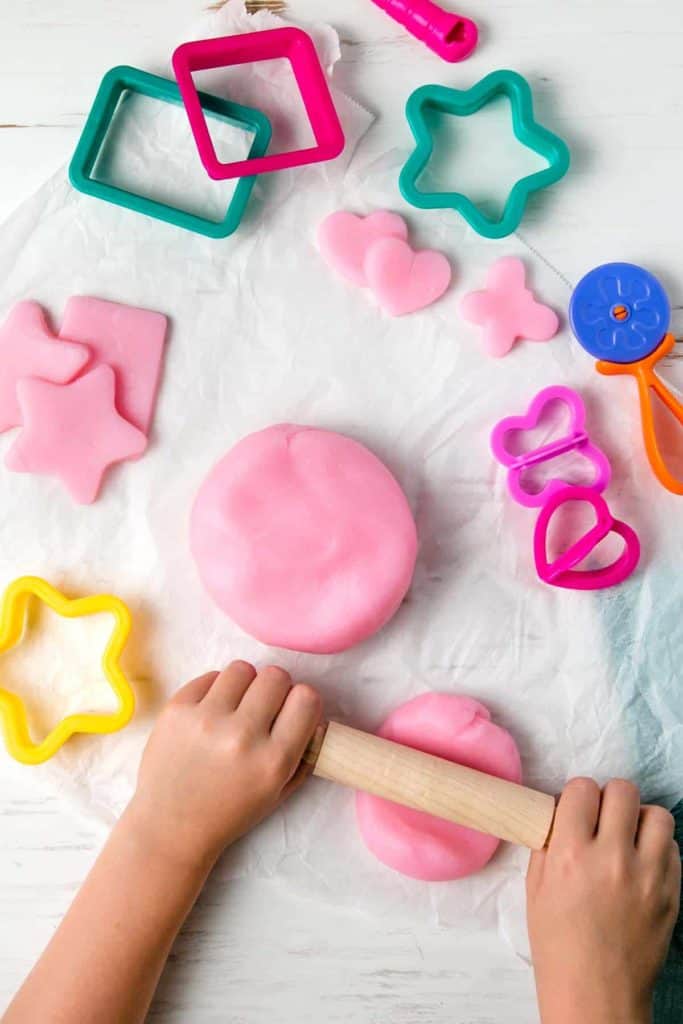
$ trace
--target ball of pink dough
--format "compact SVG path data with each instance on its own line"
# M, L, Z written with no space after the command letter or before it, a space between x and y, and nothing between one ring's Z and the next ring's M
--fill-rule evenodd
M306 652L331 653L347 649L379 630L394 615L410 586L417 553L416 527L406 498L389 470L361 444L333 432L290 425L276 425L244 438L214 467L199 491L191 517L191 546L203 583L221 609L247 632L265 644Z
M386 865L410 877L430 881L445 881L460 878L478 871L486 865L499 845L499 840L475 831L365 793L358 793L357 798L357 817L362 838L372 853ZM492 722L488 710L472 698L428 692L399 707L386 720L377 734L387 739L514 782L521 782L520 754L510 734Z

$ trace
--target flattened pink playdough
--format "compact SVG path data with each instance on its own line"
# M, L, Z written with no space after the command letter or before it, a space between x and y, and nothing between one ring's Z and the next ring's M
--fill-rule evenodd
M406 240L408 236L408 229L406 223L401 216L388 211L376 211L364 217L358 216L346 211L336 211L322 221L318 229L318 242L321 253L330 266L349 281L362 287L368 284L364 264L368 251L378 240L390 237Z
M499 844L498 840L475 831L365 793L357 793L357 817L362 838L372 853L386 865L410 877L430 881L444 881L458 879L482 869L492 857ZM480 703L468 697L428 692L397 708L384 722L378 733L382 737L489 774L521 783L521 766L518 750L510 734L492 722L488 710Z
M364 267L368 284L381 307L391 316L399 316L418 311L437 301L449 287L452 275L451 266L445 255L434 250L414 251L407 242L398 238L383 238L370 248L365 259Z
M37 378L62 384L71 381L88 362L91 353L86 346L59 339L49 329L43 308L37 303L32 301L24 301L16 304L0 328L0 433L21 424L21 412L16 394L18 381L29 378Z
M404 494L387 468L362 445L338 433L286 424L271 427L243 438L213 469L199 491L191 516L190 543L203 583L220 608L244 630L265 644L312 653L334 653L355 645L380 629L394 615L410 586L416 558L417 539L414 521Z
M73 296L67 300L59 336L87 344L92 356L88 369L104 364L112 367L116 380L116 405L119 413L139 430L149 433L159 384L163 352L168 322L166 316L157 312L85 296Z

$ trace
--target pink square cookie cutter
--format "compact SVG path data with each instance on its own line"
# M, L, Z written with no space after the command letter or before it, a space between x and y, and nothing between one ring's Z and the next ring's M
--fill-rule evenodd
M184 43L175 50L172 60L175 75L202 163L212 180L223 180L266 173L336 158L344 149L345 137L320 60L311 37L299 28L288 26L261 31ZM196 72L279 58L289 59L297 82L315 140L315 146L290 151L223 163L218 158L201 105L199 95L192 76Z

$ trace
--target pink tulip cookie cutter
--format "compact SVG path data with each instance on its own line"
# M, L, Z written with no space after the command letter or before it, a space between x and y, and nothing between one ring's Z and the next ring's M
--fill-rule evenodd
M523 262L515 257L504 257L491 265L488 271L486 288L466 294L460 302L460 313L464 319L483 328L484 347L488 355L498 358L509 353L517 340L544 342L551 340L559 331L559 317L550 307L538 301L532 291L526 285L526 270Z
M611 478L611 469L609 461L601 449L591 442L585 428L585 406L579 394L572 389L562 386L552 386L542 390L534 397L525 415L508 417L499 422L492 432L490 444L494 456L499 463L508 468L507 484L511 495L520 505L529 508L541 508L553 495L567 487L568 483L560 478L552 478L537 492L530 491L523 486L523 473L533 466L569 452L578 451L592 463L595 472L593 481L589 489L598 494L606 489ZM515 431L531 430L538 425L547 406L558 401L566 405L570 413L570 428L568 434L530 451L519 454L511 452L506 443L506 436Z
M593 489L585 487L562 487L549 496L539 514L534 533L534 556L537 574L542 581L561 588L588 591L608 588L622 583L635 571L640 559L640 543L637 533L627 524L614 518L604 498ZM553 561L548 561L547 546L547 534L552 517L559 508L571 501L588 502L596 512L596 524ZM610 565L596 569L577 570L576 566L586 559L611 532L619 536L624 540L624 552Z
M345 143L344 133L334 104L326 77L312 39L305 31L293 26L287 26L267 30L183 43L175 50L172 60L173 68L201 160L209 176L216 181L249 176L334 159L343 151ZM218 158L201 105L199 95L192 76L196 72L286 57L291 64L315 139L315 146L236 161L222 162Z

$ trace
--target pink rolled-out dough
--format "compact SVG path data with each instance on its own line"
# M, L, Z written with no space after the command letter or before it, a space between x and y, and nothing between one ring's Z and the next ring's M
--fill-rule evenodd
M410 585L417 553L416 528L407 500L393 476L378 458L354 440L333 432L286 424L273 426L244 438L215 466L200 489L191 515L190 544L204 585L220 608L247 632L265 644L312 653L334 653L353 646L376 632L395 614Z
M357 817L362 838L369 849L382 863L410 877L428 881L447 881L464 877L484 868L500 844L498 840L473 830L365 793L357 793ZM384 738L513 782L521 783L521 767L518 749L509 733L491 721L490 713L482 704L468 697L439 693L426 693L400 706L390 714L377 734Z
M167 317L158 312L85 296L72 296L66 303L59 337L87 344L91 354L88 371L102 364L112 367L116 380L116 405L119 413L130 423L145 434L149 434L160 380L161 368L168 323Z

